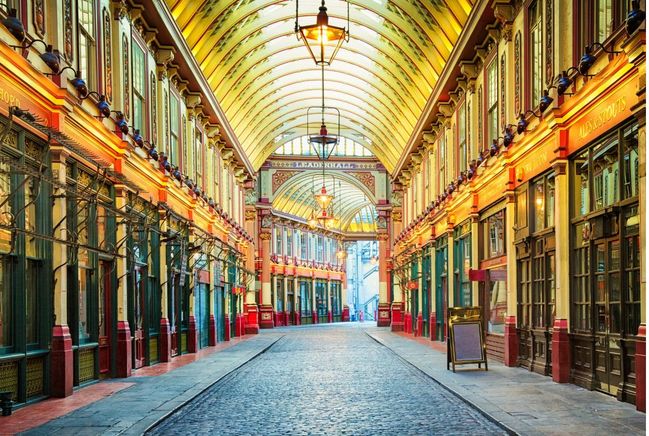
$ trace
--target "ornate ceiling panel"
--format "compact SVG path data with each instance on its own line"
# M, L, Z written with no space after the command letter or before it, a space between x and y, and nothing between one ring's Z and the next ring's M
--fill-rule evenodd
M290 139L307 133L307 107L320 105L320 71L294 33L295 1L259 0L166 0L173 15L225 112L253 166L257 169L276 148ZM327 105L337 107L341 112L341 134L362 144L373 152L390 172L398 160L468 16L474 0L350 0L350 41L343 44L334 62L325 71L325 99ZM346 26L347 3L340 0L330 0L326 2L331 25ZM301 25L314 23L321 0L302 0L299 4ZM326 119L331 132L337 120Z

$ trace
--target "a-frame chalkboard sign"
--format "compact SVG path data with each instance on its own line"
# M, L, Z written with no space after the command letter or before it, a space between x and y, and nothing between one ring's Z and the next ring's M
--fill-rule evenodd
M482 326L481 311L481 307L456 307L448 309L448 329L447 354L447 370L449 370L451 365L454 373L456 365L471 364L478 364L479 369L483 363L485 370L488 370L484 332Z

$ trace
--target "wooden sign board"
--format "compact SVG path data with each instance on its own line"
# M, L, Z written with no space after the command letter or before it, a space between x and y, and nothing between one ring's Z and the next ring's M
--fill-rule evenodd
M455 370L455 366L465 364L478 364L479 369L484 362L485 370L488 370L486 355L484 332L482 325L481 312L480 307L459 307L448 309L448 325L449 333L447 345L447 371L452 364L453 373Z

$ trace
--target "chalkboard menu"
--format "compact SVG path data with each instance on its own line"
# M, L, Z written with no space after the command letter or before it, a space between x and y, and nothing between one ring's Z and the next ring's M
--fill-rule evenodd
M477 364L480 369L483 362L487 371L487 364L485 348L484 331L482 327L481 311L479 307L464 307L460 308L448 308L448 319L449 333L447 347L447 370L451 364L455 373L455 366L463 364Z

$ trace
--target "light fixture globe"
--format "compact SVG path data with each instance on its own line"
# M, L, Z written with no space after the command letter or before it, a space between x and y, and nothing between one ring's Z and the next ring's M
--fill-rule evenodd
M307 221L307 225L308 224L310 228L314 229L317 227L318 223L318 221L315 216L314 212L312 212L311 215Z
M328 208L331 203L333 199L333 195L327 193L326 187L323 185L320 192L315 195L315 198L320 208L324 211Z
M316 24L307 26L299 26L299 38L303 41L316 65L330 66L347 35L347 29L329 25L327 11L324 0L322 0L317 17Z

